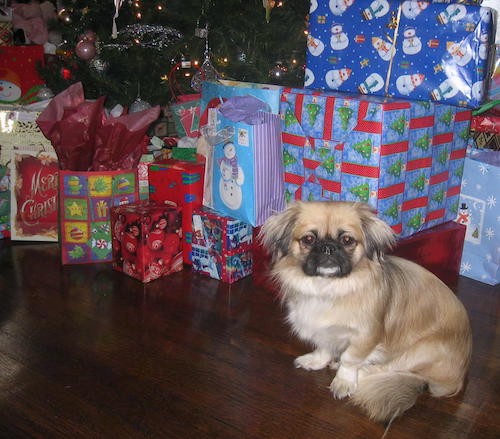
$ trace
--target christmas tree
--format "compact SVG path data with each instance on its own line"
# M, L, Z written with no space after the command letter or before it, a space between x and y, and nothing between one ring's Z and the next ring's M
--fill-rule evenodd
M265 9L262 0L135 0L124 1L78 0L57 0L58 19L49 23L50 34L49 41L56 46L56 52L40 73L53 93L58 93L73 83L82 81L88 99L107 96L107 106L117 103L127 106L139 98L152 105L169 103L178 95L199 92L202 79L222 78L253 82L299 86L303 84L306 43L306 18L310 3L305 0L265 0Z

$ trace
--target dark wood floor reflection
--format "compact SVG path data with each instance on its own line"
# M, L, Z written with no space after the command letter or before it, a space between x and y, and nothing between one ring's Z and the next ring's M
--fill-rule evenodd
M385 428L367 419L354 407L343 401L334 401L327 388L334 375L332 371L307 372L293 367L293 358L308 349L289 334L279 303L271 292L254 285L251 277L230 285L184 271L146 285L112 270L109 264L61 267L57 244L10 243L0 240L0 438L257 438L262 439L381 438ZM474 354L467 387L458 397L440 400L422 396L414 408L392 425L387 438L435 439L500 438L500 333L498 325L500 290L461 277L454 289L469 311L474 333Z

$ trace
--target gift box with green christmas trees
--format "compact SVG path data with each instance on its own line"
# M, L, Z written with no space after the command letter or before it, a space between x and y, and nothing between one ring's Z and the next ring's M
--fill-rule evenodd
M390 224L400 237L408 236L452 218L457 187L459 194L461 176L471 115L470 111L457 107L439 104L343 93L288 88L282 93L280 110L283 122L283 152L285 172L285 196L288 203L294 200L342 200L367 202L376 210L379 216Z

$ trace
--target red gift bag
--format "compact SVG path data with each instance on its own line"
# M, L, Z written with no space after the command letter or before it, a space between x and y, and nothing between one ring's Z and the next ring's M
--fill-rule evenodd
M37 65L44 65L44 53L43 46L39 45L30 45L28 46L0 46L0 83L2 86L0 89L0 104L17 104L24 105L39 101L38 94L41 87L44 86L44 81L37 72Z

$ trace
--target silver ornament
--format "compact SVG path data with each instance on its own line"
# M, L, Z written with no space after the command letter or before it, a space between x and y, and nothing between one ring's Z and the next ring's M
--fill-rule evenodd
M54 94L51 89L45 86L44 86L40 88L37 94L37 97L41 100L47 100L52 98L53 96L54 98Z
M109 67L109 63L106 61L98 57L94 57L89 63L90 68L96 72L100 74L102 74L106 73Z
M138 97L130 106L129 111L131 113L139 112L151 108L151 105L147 102Z

